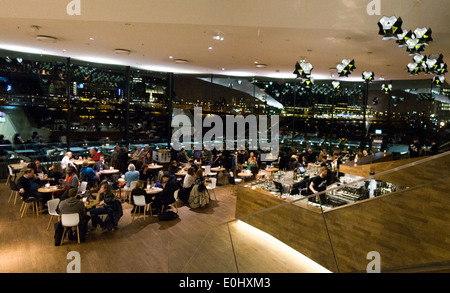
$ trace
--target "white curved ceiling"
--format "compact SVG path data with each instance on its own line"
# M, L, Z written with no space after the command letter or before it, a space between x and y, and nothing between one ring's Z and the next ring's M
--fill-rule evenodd
M362 71L374 71L377 80L381 77L387 80L428 79L432 78L423 74L411 78L406 71L406 65L413 61L404 48L398 48L394 41L383 41L378 33L377 21L384 15L402 17L403 28L413 30L418 27L431 27L433 40L423 54L442 53L445 61L449 58L450 34L447 17L450 6L449 0L379 0L382 15L368 15L367 6L371 0L157 0L81 0L81 15L69 16L65 9L71 0L0 0L0 48L19 50L33 49L38 52L87 60L128 65L152 70L174 72L223 74L242 76L265 76L283 78L294 78L294 64L302 57L314 65L312 76L316 79L327 79L336 73L336 65L346 58L355 60L356 69L350 77L342 80L361 80ZM36 41L36 35L48 35L59 39L54 43ZM131 51L130 55L116 55L114 49L126 49ZM213 34L221 31L224 41L213 40ZM175 64L174 59L186 59L188 64ZM256 68L255 62L267 64L266 68Z

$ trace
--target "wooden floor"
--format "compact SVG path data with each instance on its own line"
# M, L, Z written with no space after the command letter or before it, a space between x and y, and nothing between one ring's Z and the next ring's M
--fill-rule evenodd
M124 214L120 221L118 230L111 232L99 230L88 232L86 241L78 245L75 241L65 240L63 246L54 247L54 231L52 226L48 232L46 229L50 216L46 214L38 216L30 212L21 219L19 213L20 199L16 205L8 204L9 188L2 182L0 188L0 273L64 273L71 259L67 260L67 255L71 250L81 253L81 273L139 273L216 272L220 273L233 272L258 272L275 273L292 272L301 273L316 272L317 268L304 263L288 252L281 254L279 246L268 244L255 234L251 235L245 230L239 229L233 224L222 224L234 219L236 199L233 185L225 186L218 186L216 190L217 200L212 200L207 208L194 210L185 205L179 206L179 219L163 222L150 216L137 218L131 218L131 206L126 203L123 204ZM233 235L234 247L230 239L229 234Z

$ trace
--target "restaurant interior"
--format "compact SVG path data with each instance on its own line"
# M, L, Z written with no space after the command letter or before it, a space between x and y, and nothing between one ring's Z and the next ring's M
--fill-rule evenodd
M0 273L279 273L450 273L450 200L447 195L450 187L450 90L445 79L450 45L450 31L445 20L450 4L447 0L418 1L414 0L371 1L351 0L164 1L140 0L132 1L3 1L0 17L0 230ZM73 266L68 256L75 251L80 262Z

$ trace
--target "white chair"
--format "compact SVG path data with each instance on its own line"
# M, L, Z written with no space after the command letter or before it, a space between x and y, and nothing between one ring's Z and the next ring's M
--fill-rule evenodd
M125 186L123 189L126 193L128 199L129 198L130 201L131 199L131 191L136 188L136 186L138 182L139 181L133 181L131 182L130 183L130 187Z
M206 176L211 176L213 177L217 175L217 173L211 172L211 167L212 166L208 165L206 166L205 167L205 172Z
M147 204L146 205L145 196L141 195L134 195L133 198L134 204L136 207L133 214L134 216L136 213L136 209L137 211L138 207L144 207L144 218L145 218L148 207L150 208L150 212L151 216L153 216L151 207L151 203ZM141 213L140 209L139 208L139 217Z
M52 222L54 216L58 217L60 216L56 211L57 208L60 202L60 199L58 198L56 199L55 199L47 201L48 211L48 212L50 216L50 220L48 224L47 230L49 230L50 225Z
M80 242L79 227L78 227L80 219L79 215L78 213L74 213L72 214L62 214L61 217L61 223L64 228L62 237L60 245L62 245L67 229L65 228L70 227L76 227L77 229L78 244Z
M207 185L206 187L208 191L211 190L213 191L214 196L215 200L217 200L216 197L215 192L216 184L216 180L218 179L214 178L212 178L210 179L211 183L212 184Z
M78 189L78 195L83 195L85 194L88 182L86 181L82 181Z
M15 175L13 169L12 170L11 166L8 165L7 167L8 167L9 174L7 180L5 184L8 185L8 184L11 179L12 181L14 176L15 178Z
M179 189L174 192L174 197L175 201L171 204L169 205L172 206L173 206L178 214L178 209L177 205L178 195Z

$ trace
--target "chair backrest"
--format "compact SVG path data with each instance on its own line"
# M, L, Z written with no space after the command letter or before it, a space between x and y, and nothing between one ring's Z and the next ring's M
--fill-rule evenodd
M208 165L206 166L205 167L205 173L207 174L211 173L211 167L212 166Z
M86 190L88 182L86 181L82 181L78 189L78 193L84 193Z
M215 188L216 186L216 180L218 179L214 178L209 179L211 180L211 183L210 188Z
M135 189L138 182L139 181L134 181L130 182L130 189Z
M18 191L19 190L16 184L12 179L10 182L9 180L10 189L14 191Z
M73 227L78 225L79 223L79 214L77 213L74 213L70 214L62 214L61 217L61 224L66 227Z
M145 200L145 196L141 195L134 195L133 198L134 204L137 206L145 206L146 204Z
M8 165L7 168L8 166L9 174L10 176L14 176L14 172L11 166Z
M47 200L48 212L50 215L56 215L57 217L58 213L56 211L57 208L59 203L60 203L60 199L58 197L57 199L53 199L48 201Z
M175 201L178 199L178 195L179 189L178 189L174 192L174 196L173 194Z

